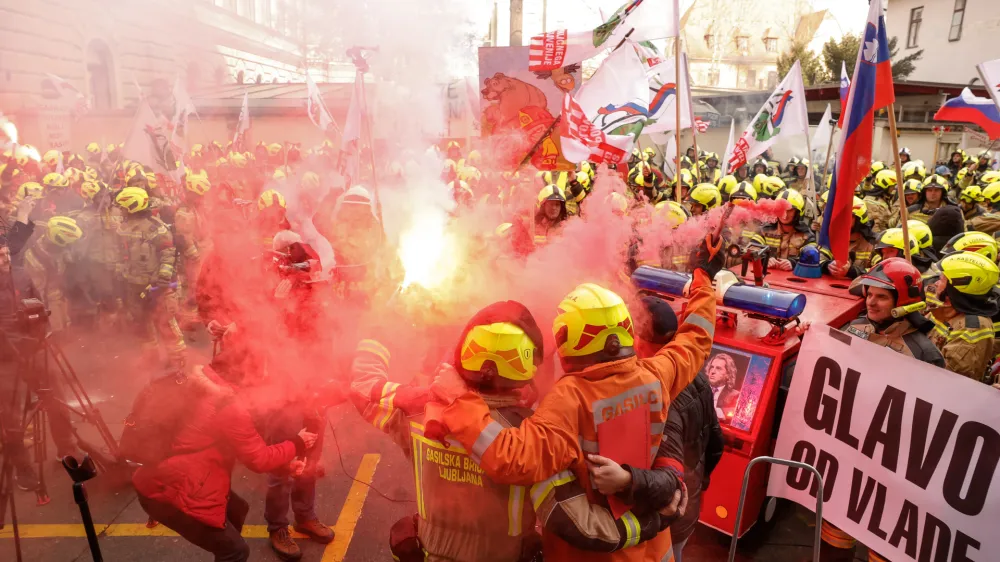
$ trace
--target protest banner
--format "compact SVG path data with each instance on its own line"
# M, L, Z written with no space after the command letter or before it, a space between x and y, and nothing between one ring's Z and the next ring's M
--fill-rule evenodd
M802 344L783 414L774 456L813 465L823 476L823 519L842 529L873 550L893 561L919 560L994 561L1000 549L1000 535L992 529L1000 514L1000 489L992 487L1000 457L1000 391L973 380L933 366L846 333L825 327L808 331ZM813 509L819 486L810 472L774 465L770 474L768 495L786 498Z

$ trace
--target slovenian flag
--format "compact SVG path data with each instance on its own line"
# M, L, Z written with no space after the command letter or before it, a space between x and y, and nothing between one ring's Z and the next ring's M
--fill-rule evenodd
M838 156L833 173L830 192L819 237L820 245L830 249L838 262L844 263L848 260L850 232L853 220L852 208L855 188L870 173L875 112L893 103L894 95L891 64L883 12L884 0L872 0L858 55L847 103L842 113L844 126L839 144Z
M935 121L949 121L975 124L983 128L992 141L1000 137L1000 112L992 99L975 96L968 88L964 88L959 97L947 100L934 116Z
M846 63L842 61L841 75L839 89L839 96L841 104L841 109L837 124L838 128L842 128L844 115L846 113L846 109L850 86L850 80L846 70Z

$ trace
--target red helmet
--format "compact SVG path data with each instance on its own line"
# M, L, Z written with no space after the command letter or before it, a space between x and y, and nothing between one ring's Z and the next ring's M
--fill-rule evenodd
M859 278L859 284L874 287L895 291L898 299L895 306L899 307L919 302L923 297L921 275L917 268L902 258L889 258L878 263L865 274Z

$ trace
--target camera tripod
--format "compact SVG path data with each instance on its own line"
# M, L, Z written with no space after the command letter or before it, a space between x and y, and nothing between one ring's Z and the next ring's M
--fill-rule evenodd
M35 461L38 467L37 505L45 505L50 501L45 480L44 462L48 459L47 436L52 415L65 417L64 427L69 431L79 447L92 458L101 471L105 472L117 462L118 450L116 441L100 413L94 405L61 348L46 335L37 338L27 337L11 343L18 351L18 374L10 400L11 411L16 411L19 385L23 384L26 388L21 419L21 434L29 422L33 424ZM103 443L103 449L83 439L69 421L70 413L95 427ZM58 381L74 400L78 406L72 406L61 397L55 386ZM52 381L53 365L58 373L57 381Z
M3 444L2 459L0 463L0 531L5 527L8 502L10 507L11 521L17 562L22 562L23 559L18 522L13 490L14 480L13 476L14 468L14 462L12 451L16 449L10 445L23 440L23 430L8 427L6 420L7 416L0 413L0 438Z

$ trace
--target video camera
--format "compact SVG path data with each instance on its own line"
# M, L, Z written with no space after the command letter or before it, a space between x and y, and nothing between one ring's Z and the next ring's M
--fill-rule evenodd
M43 302L35 298L28 298L21 301L15 313L16 326L21 333L30 336L40 339L44 338L46 332L48 327L48 318L51 313L45 306Z

